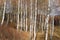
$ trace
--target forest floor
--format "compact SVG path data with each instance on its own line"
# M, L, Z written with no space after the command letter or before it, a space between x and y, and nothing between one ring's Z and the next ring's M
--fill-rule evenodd
M0 40L30 40L30 36L29 32L19 31L15 30L17 29L14 29L12 25L9 26L8 24L8 26L4 25L2 26L0 26ZM55 26L53 36L52 40L60 40L60 27L59 26ZM37 40L45 40L45 36L44 32L37 32L36 36L37 34L36 39ZM48 35L48 40L50 40L50 32Z
M59 26L55 26L54 31L52 38L52 40L56 40L60 40L60 27ZM45 35L43 31L43 33L39 33L38 31L37 36L37 40L45 40L45 36L43 35ZM50 31L48 34L48 40L51 40L50 37Z

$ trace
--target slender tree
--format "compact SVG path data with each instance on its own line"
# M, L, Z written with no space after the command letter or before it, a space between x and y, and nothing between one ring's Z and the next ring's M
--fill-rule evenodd
M19 28L19 16L20 10L19 12L20 4L20 0L18 0L18 8L17 19L17 31Z
M35 0L35 22L34 26L35 24L34 29L34 40L36 40L36 22L37 20L36 21L37 17L36 19L37 15L37 9L38 11L37 6L37 1L39 0Z
M26 2L25 6L26 10L25 8L26 12L26 33L28 31L27 24L27 2Z
M45 40L48 40L48 27L49 15L47 15L47 17L45 21L46 32L45 35Z
M23 7L22 0L21 0L21 31L23 26L22 25L23 24L22 21L23 20L22 17L22 12L23 14L22 7Z
M32 10L32 0L30 0L30 38L31 38L33 30L33 26L32 22L33 18L32 20L32 13L33 15Z
M26 28L25 24L26 26L25 20L26 22L25 18L26 20L26 13L25 9L26 11L25 4L26 6L25 0L23 0L23 10L24 8L23 13L24 13L23 17L24 23L23 21L24 27L24 31L26 31L26 30L25 26Z
M6 4L6 0L4 2L4 6L3 15L1 25L3 24L5 16L5 12Z

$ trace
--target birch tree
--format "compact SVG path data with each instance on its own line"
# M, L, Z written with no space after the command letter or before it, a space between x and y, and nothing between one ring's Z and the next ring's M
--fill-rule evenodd
M36 19L37 15L37 1L39 0L35 0L35 17L34 28L34 40L36 40L36 23L37 19L36 21L37 17Z
M4 2L4 6L3 15L1 23L1 26L3 24L5 16L5 12L6 4L6 0Z
M20 11L19 13L20 4L20 0L18 0L18 9L17 20L17 31L19 28L19 15Z

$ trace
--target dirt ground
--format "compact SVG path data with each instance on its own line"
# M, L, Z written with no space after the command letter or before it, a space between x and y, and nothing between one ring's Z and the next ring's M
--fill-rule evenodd
M29 35L28 34L30 33L27 32L19 31L13 28L14 27L8 27L10 26L2 25L4 26L0 26L0 40L29 40Z
M11 24L7 26L6 25L0 26L0 40L30 40L30 36L29 32L19 31L18 31L14 28L12 24ZM55 26L54 33L52 40L60 40L60 27L59 26ZM41 32L37 32L36 40L45 40L45 35L43 31L43 33ZM49 36L48 35L48 40L50 40L50 34L48 34Z

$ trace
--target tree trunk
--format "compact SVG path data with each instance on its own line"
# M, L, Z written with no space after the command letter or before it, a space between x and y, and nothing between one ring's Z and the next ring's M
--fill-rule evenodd
M5 16L5 11L6 5L6 1L4 2L4 6L3 15L1 25L3 24Z

